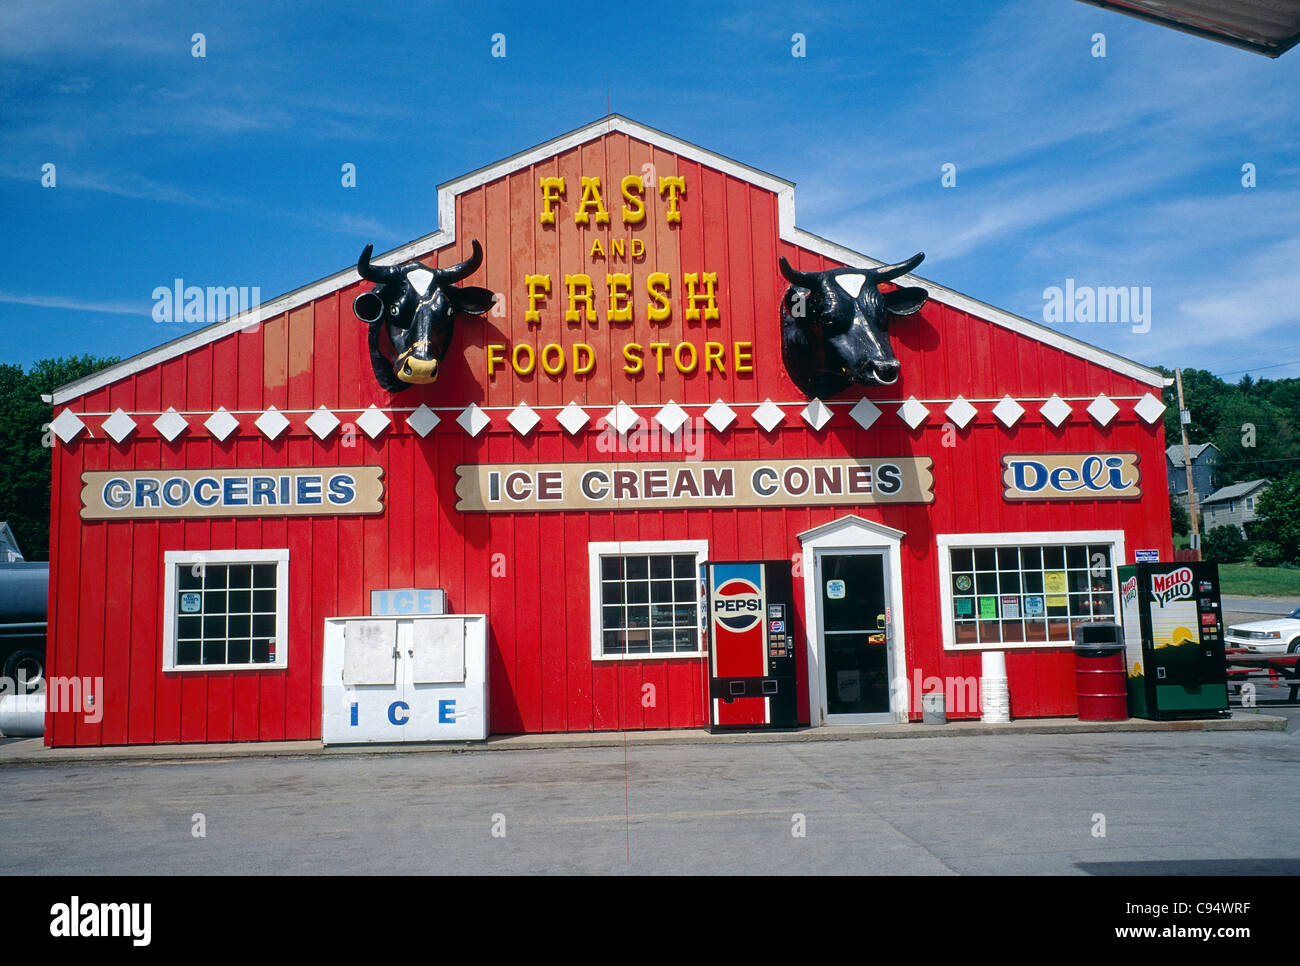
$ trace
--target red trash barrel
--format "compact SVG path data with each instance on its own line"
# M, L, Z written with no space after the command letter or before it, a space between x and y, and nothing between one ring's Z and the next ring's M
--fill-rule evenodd
M1076 667L1076 687L1079 721L1115 721L1128 719L1127 671L1121 627L1113 622L1092 622L1077 626L1074 652Z

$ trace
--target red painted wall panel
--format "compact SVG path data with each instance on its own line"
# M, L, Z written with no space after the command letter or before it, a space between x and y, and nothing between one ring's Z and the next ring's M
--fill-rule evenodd
M461 317L438 382L393 395L377 387L370 372L365 329L350 312L361 281L72 401L91 431L54 450L50 673L103 678L103 721L50 713L46 740L54 745L319 738L321 634L326 617L366 613L373 587L441 586L454 612L488 614L493 732L697 727L706 719L703 660L592 661L588 548L592 541L706 539L713 559L788 559L800 569L798 533L851 513L902 530L907 669L929 675L980 676L979 654L942 650L936 536L943 533L1123 529L1128 548L1170 549L1162 428L1139 421L1131 406L1150 386L932 299L921 311L891 327L903 374L895 386L847 390L835 402L871 397L885 413L869 431L861 430L838 405L828 426L814 432L798 416L803 403L780 363L778 256L812 271L835 263L778 238L778 199L769 191L616 132L463 193L457 200L457 242L424 258L444 266L468 257L471 238L484 245L484 267L464 282L502 292L501 305L482 317ZM455 466L475 462L606 461L594 423L622 398L647 419L668 399L699 409L719 397L734 405L738 420L723 434L706 431L705 459L927 455L934 458L934 503L916 505L462 515L454 509ZM83 522L78 515L83 470L336 465L358 463L383 467L385 513L374 517ZM163 553L266 547L290 550L289 667L282 670L163 673ZM1142 502L1009 503L1001 498L1000 459L1005 452L1134 451L1141 455ZM1017 716L1074 714L1071 654L1057 647L1007 651L1013 712ZM541 346L554 342L566 351L563 375L486 373L488 344ZM1036 411L1050 394L1089 398L1100 391L1118 399L1121 411L1109 428L1098 428L1076 400L1069 421L1054 429ZM684 272L717 272L719 321L686 321ZM585 271L592 276L597 319L566 323L564 275ZM600 175L609 226L574 225L583 176ZM671 277L672 316L660 326L646 321L645 280L653 270ZM657 371L650 343L686 341L697 348L694 372ZM634 321L610 324L605 275L631 273ZM620 181L626 174L648 175L643 223L622 226ZM538 224L538 177L558 175L567 181L554 226ZM685 176L681 223L669 225L653 178ZM525 273L552 276L540 323L526 323ZM170 405L188 414L192 429L174 443L163 440L151 422ZM135 416L139 429L121 445L108 440L99 423L118 406ZM593 424L574 437L555 424L556 410L572 400L586 407ZM523 439L506 422L507 411L522 400L538 408L543 421ZM945 430L944 406L960 393L980 410L967 428ZM486 407L492 425L472 439L454 421L469 400ZM220 405L235 413L242 426L222 443L200 425ZM354 424L361 410L373 403L388 413L393 425L373 441ZM287 413L291 427L272 443L252 423L271 404ZM756 427L750 413L766 397L784 405L786 420L771 433ZM927 401L931 417L914 431L895 416L896 403L911 396ZM304 420L323 404L343 422L324 443L308 432ZM434 406L443 422L424 439L407 427L408 408ZM1001 426L989 410L1006 393L1028 409L1014 430ZM572 373L574 344L590 344L597 366L585 377ZM727 370L704 373L704 342L724 343ZM642 373L625 373L623 347L631 341L646 347ZM646 256L619 258L609 252L613 238L644 241ZM753 342L753 372L734 371L735 341ZM799 714L808 718L807 667L799 666ZM796 569L796 620L805 627L801 573Z

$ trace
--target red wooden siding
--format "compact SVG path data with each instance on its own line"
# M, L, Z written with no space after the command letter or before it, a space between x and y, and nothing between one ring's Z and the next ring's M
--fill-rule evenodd
M935 301L891 329L903 376L895 386L847 392L836 400L940 400L919 430L908 429L889 403L871 431L861 430L840 406L824 430L812 431L788 404L784 423L771 434L753 425L750 409L768 397L781 404L801 400L780 363L778 256L810 271L835 264L779 239L776 195L616 131L458 196L456 243L424 258L441 266L463 260L476 237L486 251L482 269L465 281L504 293L503 312L457 319L456 341L436 383L391 395L377 386L369 369L365 327L350 312L361 281L78 398L68 407L78 413L130 412L140 427L121 445L104 436L98 414L85 417L92 432L54 450L49 654L51 674L103 677L104 715L97 725L66 714L49 716L46 741L54 745L309 739L320 735L321 635L324 618L365 613L372 587L441 586L454 612L488 614L490 625L491 730L498 733L700 726L705 716L701 659L592 662L587 547L591 541L707 539L714 559L796 558L798 533L851 513L902 530L907 666L928 675L980 676L979 653L942 651L935 538L941 533L1122 529L1129 546L1170 550L1162 425L1149 426L1133 415L1131 399L1149 390L1143 383ZM929 505L530 514L459 514L454 508L455 466L475 462L605 461L593 423L621 399L648 417L669 398L696 407L722 397L739 415L725 434L708 433L704 459L927 455L934 458L934 502ZM359 464L383 467L385 513L370 517L84 522L78 517L81 472L108 469ZM162 673L164 552L286 547L290 553L288 668L281 670ZM1001 498L1000 460L1003 453L1099 450L1139 452L1144 496L1140 502L1008 503ZM1080 404L1060 429L1043 421L1034 402L1011 431L993 419L988 401L951 447L943 446L944 406L959 394L971 400L1096 395L1127 397L1109 428L1098 428ZM1073 715L1072 654L1060 647L1007 651L1013 715ZM376 441L349 425L367 405L461 407L472 401L491 408L492 426L470 438L448 410L427 439L412 434L401 410ZM666 200L647 189L645 221L628 229L621 224L620 179L645 167L686 177L680 225L665 224ZM543 345L565 346L564 376L485 374L488 343ZM517 403L557 408L572 400L587 408L593 424L573 438L557 426L553 408L525 439L504 420ZM683 272L718 272L720 321L685 322ZM566 271L592 275L598 320L577 325L563 322ZM700 356L694 373L656 375L651 341L693 341ZM582 176L600 175L608 228L573 224ZM608 324L605 272L631 272L634 322ZM672 317L658 328L646 322L645 278L653 270L672 277ZM559 174L568 187L553 226L539 225L538 177ZM641 260L591 259L593 239L642 238L648 252ZM541 325L525 324L525 273L551 274ZM190 415L191 429L173 443L161 438L151 421L170 405ZM201 428L207 413L221 406L237 412L242 427L222 443ZM308 432L304 419L323 404L346 424L323 443ZM270 405L289 411L290 429L272 443L252 423ZM631 340L646 346L644 372L631 378L622 371L622 346ZM727 372L703 374L704 341L726 344ZM572 345L589 342L598 360L590 376L572 374ZM753 342L753 373L736 374L731 343ZM807 721L806 667L800 667L799 711ZM655 706L642 707L642 684L655 685Z

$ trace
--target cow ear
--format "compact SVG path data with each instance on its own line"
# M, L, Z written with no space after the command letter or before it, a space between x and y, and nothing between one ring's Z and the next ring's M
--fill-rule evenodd
M446 291L450 300L457 311L471 314L480 315L485 313L494 305L495 293L488 289L470 286L464 287L448 287Z
M884 295L886 308L889 313L902 316L912 314L918 311L928 299L928 294L926 290L918 287L902 287Z

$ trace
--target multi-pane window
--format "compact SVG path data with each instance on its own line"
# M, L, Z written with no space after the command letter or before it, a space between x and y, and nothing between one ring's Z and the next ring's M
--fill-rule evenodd
M168 669L198 669L216 667L284 666L286 642L282 639L286 625L287 551L232 551L222 558L214 554L169 552L166 559L170 625L167 643Z
M614 656L695 653L700 650L699 592L697 556L693 553L635 553L631 554L600 554L598 563L600 626L602 656Z
M952 608L954 645L994 644L1068 643L1073 640L1075 625L1090 620L1115 620L1116 606L1111 544L1079 544L1071 545L975 547L950 548L949 592Z

